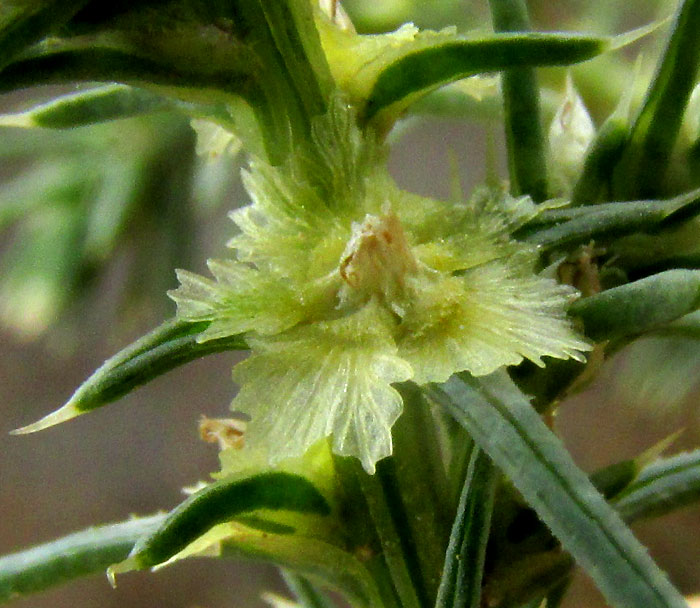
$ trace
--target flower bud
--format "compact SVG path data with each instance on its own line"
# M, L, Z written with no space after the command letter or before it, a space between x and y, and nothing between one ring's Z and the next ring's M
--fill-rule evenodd
M204 119L193 119L190 123L195 132L197 137L196 150L197 154L212 160L217 158L225 154L235 157L242 147L242 142L235 134L212 121Z
M586 151L595 134L595 128L590 116L569 75L567 79L565 96L554 117L549 130L549 143L551 186L551 195L569 197L583 167Z

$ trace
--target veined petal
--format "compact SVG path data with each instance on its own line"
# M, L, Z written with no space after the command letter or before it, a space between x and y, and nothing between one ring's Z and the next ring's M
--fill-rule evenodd
M361 133L355 123L355 116L341 97L332 99L327 115L315 117L312 127L313 143L308 150L300 148L284 167L273 167L260 160L251 161L250 171L243 171L243 183L253 203L231 213L231 217L242 232L228 243L236 250L238 259L280 272L299 284L322 277L333 270L349 236L351 223L362 219L365 214L378 211L387 200L386 188L374 188L371 193L367 192L368 184L387 184L392 193L396 190L383 164L386 151L373 137Z
M275 447L270 454L276 461L301 454L321 438L333 435L333 451L338 454L358 457L368 472L374 472L376 461L392 453L391 427L402 411L401 397L391 384L409 379L412 375L412 368L399 357L391 333L394 320L375 303L371 302L356 313L339 319L296 328L275 337L250 339L253 355L234 369L234 378L242 386L231 407L253 416L248 428L247 440L251 444L262 442Z
M415 371L414 380L419 383L446 381L453 372L466 370L476 376L489 374L502 366L518 364L525 358L543 367L542 356L583 360L582 351L590 350L590 345L578 338L563 311L576 293L573 289L535 275L518 272L512 261L507 265L499 261L475 268L461 276L444 277L436 280L419 277L414 281L415 298L401 325L401 336L398 340L400 355L410 362Z
M208 260L208 266L216 280L212 280L184 270L177 271L180 287L167 293L177 304L179 318L191 321L212 321L211 325L198 338L201 342L253 330L261 334L274 334L293 326L300 321L303 311L292 289L271 273L262 272L242 263L231 260Z

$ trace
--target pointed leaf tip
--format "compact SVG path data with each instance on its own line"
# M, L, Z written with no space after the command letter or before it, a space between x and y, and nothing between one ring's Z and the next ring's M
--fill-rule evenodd
M40 431L69 420L78 416L83 412L79 411L72 403L68 403L57 410L45 416L39 420L33 423L11 431L10 435L25 435Z
M662 19L657 20L634 29L617 35L611 38L610 50L616 50L627 46L649 35L654 33L672 20L673 15L670 15Z
M110 585L114 590L117 586L116 575L121 574L136 570L139 568L136 558L132 556L127 558L119 563L113 564L107 568L106 573L107 578Z

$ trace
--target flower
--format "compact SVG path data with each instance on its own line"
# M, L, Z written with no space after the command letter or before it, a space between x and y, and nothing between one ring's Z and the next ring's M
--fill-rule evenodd
M565 307L577 292L534 273L535 251L508 235L538 212L529 198L514 199L502 192L480 191L468 202L442 202L399 190L386 169L384 148L371 135L360 131L349 108L338 101L314 126L314 142L280 168L254 159L243 180L253 203L230 214L241 232L228 243L235 252L235 259L208 261L214 280L179 270L180 287L169 294L177 302L179 318L211 322L199 341L244 333L253 354L233 370L240 389L231 406L252 416L246 432L247 445L268 444L271 464L302 453L323 437L332 437L333 452L359 458L367 472L392 451L391 427L402 411L401 397L391 384L411 380L421 384L445 381L454 372L465 370L479 376L528 359L542 366L542 356L581 359L589 344L577 337L565 315Z

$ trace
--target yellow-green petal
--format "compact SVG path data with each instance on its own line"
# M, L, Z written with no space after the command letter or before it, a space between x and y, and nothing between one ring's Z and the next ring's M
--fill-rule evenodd
M302 311L293 291L278 277L232 260L208 260L208 266L216 280L209 279L188 271L180 270L176 273L181 284L177 290L170 291L168 295L178 304L178 318L190 321L211 321L210 327L198 338L203 341L239 334L253 330L261 334L274 334L293 326L300 321Z
M250 340L254 354L234 369L234 378L242 386L231 407L252 415L246 440L252 444L262 442L274 447L270 456L276 461L302 454L321 438L332 435L333 452L359 458L367 472L374 472L376 462L392 452L391 427L402 411L402 400L391 384L407 380L412 376L412 368L399 357L391 333L394 320L372 301L357 313L331 321L321 322L291 330L278 336Z
M398 341L400 355L409 362L415 371L414 380L419 383L446 381L454 372L466 370L476 376L486 375L503 366L514 365L527 358L542 367L542 356L583 360L582 352L590 349L590 345L577 336L564 312L566 306L576 294L574 290L538 276L519 272L516 267L498 261L469 270L462 276L443 277L436 280L420 278L414 282L415 298L401 325L401 336Z

